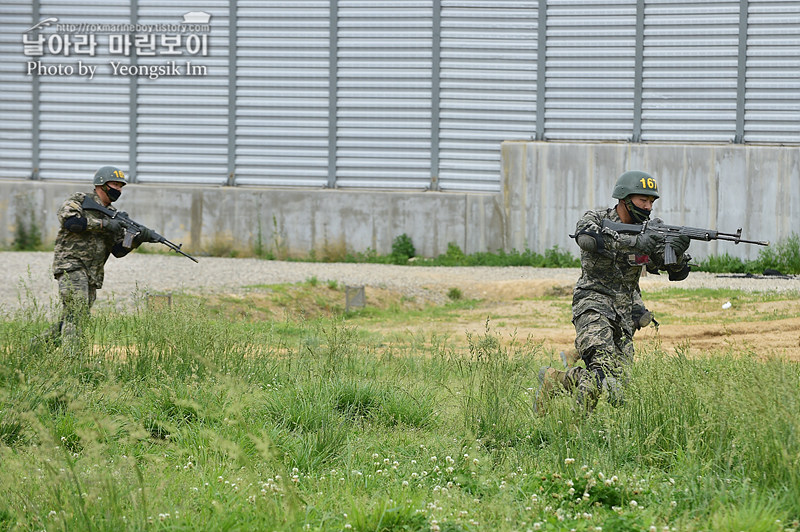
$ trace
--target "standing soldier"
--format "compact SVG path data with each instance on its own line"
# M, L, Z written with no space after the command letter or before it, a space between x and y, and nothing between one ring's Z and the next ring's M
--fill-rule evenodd
M634 307L644 308L639 290L639 279L643 265L653 274L663 269L668 272L670 281L684 280L690 272L688 249L690 240L687 236L676 239L672 245L678 259L677 263L668 267L664 265L664 237L656 234L624 234L602 227L604 219L627 224L640 224L649 219L653 203L660 197L656 181L651 175L641 171L627 171L618 178L612 196L619 202L611 208L586 212L578 222L574 237L581 250L581 276L577 282L573 297L573 321L576 331L575 347L586 367L571 367L565 372L550 367L542 368L539 375L540 386L535 405L538 411L543 411L547 400L560 389L575 393L578 404L585 410L593 410L601 391L608 393L610 402L615 405L621 403L625 367L632 362L634 353L632 338L637 324L643 316L634 316Z
M71 195L62 205L57 214L60 226L55 243L53 269L54 276L59 286L59 293L63 308L60 321L51 328L49 335L54 340L60 335L73 349L79 336L82 322L88 318L90 309L96 298L96 291L102 287L104 276L104 266L111 253L119 259L144 242L153 241L154 233L148 229L142 230L133 240L132 247L123 247L124 228L120 221L95 210L83 209L82 202L87 196L112 211L117 211L110 204L121 197L121 192L128 180L120 169L112 166L104 166L95 173L93 181L95 191L88 193L78 192Z

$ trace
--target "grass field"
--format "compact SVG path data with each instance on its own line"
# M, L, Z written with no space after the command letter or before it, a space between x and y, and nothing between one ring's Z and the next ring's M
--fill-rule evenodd
M456 336L437 324L497 312L484 301L466 300L453 291L449 305L425 304L387 293L372 298L370 307L345 316L340 287L311 280L303 284L266 287L249 297L175 297L171 306L153 307L143 300L129 315L96 308L80 354L69 358L58 345L31 345L31 339L48 325L35 306L0 321L0 530L388 530L463 531L483 530L616 531L798 531L800 521L800 365L754 346L735 345L701 352L642 341L623 405L615 409L603 400L591 415L575 414L570 397L558 398L546 414L538 416L532 409L539 367L559 358L547 342L494 325L512 316L477 320L475 330ZM679 290L651 297L654 302L763 299L772 305L777 297ZM691 326L705 319L702 312L679 317L665 307L663 328ZM796 318L795 296L778 298L789 308L763 320ZM543 308L562 309L568 295L542 296Z

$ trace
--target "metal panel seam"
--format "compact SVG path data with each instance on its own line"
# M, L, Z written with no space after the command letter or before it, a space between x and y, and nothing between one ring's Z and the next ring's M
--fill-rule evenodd
M39 76L37 75L32 77L32 132L31 151L32 159L30 179L35 180L39 179L40 153L40 87ZM40 17L40 4L39 0L33 0L32 11L32 25L38 24Z
M236 0L231 0L229 7L229 20L228 79L228 167L227 185L231 186L235 186L236 154L236 119L237 97L236 85L237 77L237 64L236 57L237 53L238 23L237 13L238 3Z
M329 92L328 97L329 101L328 128L329 135L328 140L328 177L327 188L336 188L336 173L337 159L336 155L337 139L337 110L338 68L337 64L338 58L338 0L330 0L329 27Z
M135 183L138 179L137 175L138 139L138 108L137 104L138 94L138 76L131 76L129 82L129 100L130 104L129 113L129 155L128 153L129 166L128 171L131 182ZM130 11L130 23L132 27L136 27L138 20L138 11L139 7L138 0L131 0ZM129 55L131 68L135 67L137 63L137 54L133 53Z
M440 116L440 88L441 44L441 0L433 0L432 11L432 36L431 89L431 151L430 155L431 175L430 190L439 190L438 175L439 177L439 138Z

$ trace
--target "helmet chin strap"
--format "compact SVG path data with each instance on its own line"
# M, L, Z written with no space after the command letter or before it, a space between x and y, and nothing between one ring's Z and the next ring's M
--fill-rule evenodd
M625 198L624 203L631 217L634 221L638 223L642 223L649 219L651 212L650 210L640 208L633 204L632 200L629 198Z

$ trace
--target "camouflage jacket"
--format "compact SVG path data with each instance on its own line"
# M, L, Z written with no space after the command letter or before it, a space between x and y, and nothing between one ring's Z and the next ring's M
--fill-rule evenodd
M122 231L116 234L102 228L102 220L107 216L101 213L91 210L84 210L80 204L87 195L102 205L99 197L94 191L90 193L77 192L70 196L62 205L57 214L60 226L55 243L53 269L55 277L65 272L82 269L87 272L90 286L97 289L102 287L104 276L104 266L115 245L121 242L123 235ZM87 225L84 231L76 233L65 228L64 221L75 216L87 218ZM109 210L115 210L113 206L108 206Z
M612 208L586 212L577 223L576 232L587 231L601 235L604 249L596 251L581 250L581 275L575 287L573 298L573 320L585 312L590 310L598 312L620 325L627 334L633 335L633 325L631 315L634 305L643 305L639 288L639 281L643 264L650 271L656 272L662 264L663 258L639 255L619 240L619 235L614 231L602 228L603 219L622 222L614 206Z

